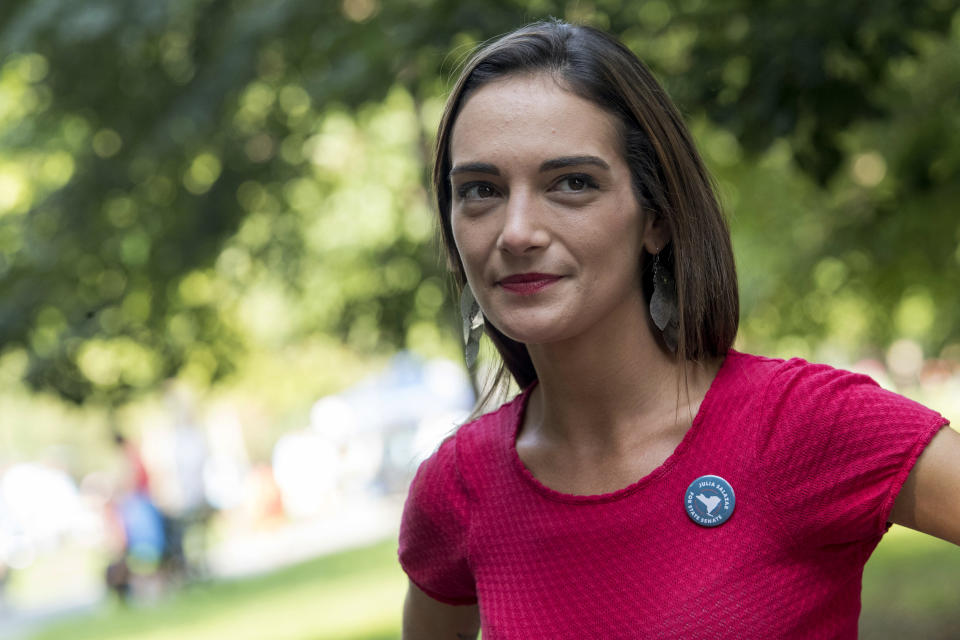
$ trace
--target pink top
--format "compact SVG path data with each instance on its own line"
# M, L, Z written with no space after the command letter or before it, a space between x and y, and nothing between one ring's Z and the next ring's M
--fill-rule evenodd
M796 359L785 362L730 351L684 440L660 467L628 487L605 495L579 496L560 493L540 484L519 459L514 444L530 389L496 411L459 428L420 468L410 488L400 532L400 562L412 581L434 598L452 604L479 603L484 640L687 638L856 638L863 565L886 530L895 497L921 451L947 420L923 406L880 388L867 377ZM710 529L694 523L685 511L684 496L693 479L714 474L730 482L736 497L734 513L725 523Z

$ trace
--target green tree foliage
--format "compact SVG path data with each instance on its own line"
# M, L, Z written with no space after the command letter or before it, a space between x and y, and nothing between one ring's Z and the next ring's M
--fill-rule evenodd
M691 46L688 79L678 77L677 92L681 98L706 110L714 120L735 134L745 148L753 152L763 151L777 138L788 138L799 167L823 185L827 183L845 161L841 137L851 125L864 120L889 116L892 106L883 99L882 91L895 65L920 55L919 41L923 34L942 34L949 30L956 2L907 2L888 0L868 3L828 0L805 2L757 2L750 0L719 0L685 16L698 36Z
M444 339L436 327L452 326L445 280L433 244L426 166L447 80L472 45L527 21L552 15L599 25L619 35L653 67L693 120L731 206L745 288L745 329L760 342L791 335L820 339L842 338L879 345L906 334L933 350L957 339L958 223L952 207L958 196L960 28L956 1L789 3L740 0L619 2L399 0L178 0L18 1L0 5L0 351L27 357L26 381L72 400L117 404L179 372L208 383L229 373L247 345L274 349L319 332L341 338L358 351L423 346Z

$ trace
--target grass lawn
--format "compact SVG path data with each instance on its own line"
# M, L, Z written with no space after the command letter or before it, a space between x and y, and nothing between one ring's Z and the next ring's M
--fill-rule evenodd
M396 543L392 542L321 558L265 576L239 581L192 586L154 606L128 608L109 606L88 617L74 618L43 630L31 640L221 640L225 638L232 640L394 640L399 638L400 611L406 580L396 562ZM884 539L865 570L860 636L864 640L899 638L960 639L960 548L896 526Z
M125 608L111 605L90 616L69 619L44 629L31 640L242 640L385 640L398 638L402 603L407 581L396 560L396 542L391 541L371 547L342 553L314 560L259 577L229 582L216 582L191 586L154 605Z

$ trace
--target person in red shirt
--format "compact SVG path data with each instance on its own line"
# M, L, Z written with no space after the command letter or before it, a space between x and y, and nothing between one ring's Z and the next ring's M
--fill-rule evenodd
M449 98L438 132L434 178L442 235L462 301L468 360L484 331L502 356L501 378L512 377L523 393L499 409L464 425L422 464L412 484L401 524L399 560L411 580L404 609L404 638L474 638L482 625L484 640L559 638L856 638L863 565L892 521L960 544L960 438L939 414L880 388L867 377L799 360L781 361L733 351L740 311L730 235L706 170L678 111L644 65L623 45L599 30L554 21L529 25L486 45L467 63Z

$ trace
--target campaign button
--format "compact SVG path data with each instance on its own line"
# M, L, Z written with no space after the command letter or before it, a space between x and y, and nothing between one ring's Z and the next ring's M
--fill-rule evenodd
M685 494L684 503L687 514L696 524L706 527L716 527L727 521L733 513L735 506L735 495L732 486L723 478L713 475L704 475L693 481L689 486Z

